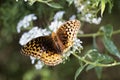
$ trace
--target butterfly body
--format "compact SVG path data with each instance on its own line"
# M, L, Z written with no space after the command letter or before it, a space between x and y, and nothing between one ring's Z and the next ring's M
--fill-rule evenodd
M52 66L54 66L60 63L62 63L63 59L62 54L63 54L70 49L70 48L73 44L75 38L76 38L78 30L79 30L80 26L80 22L77 20L70 20L72 21L67 21L67 22L60 26L56 32L52 32L52 34L48 36L44 36L38 37L30 41L25 45L23 46L22 50L21 50L23 54L30 56L32 56L38 59L39 59L47 65Z

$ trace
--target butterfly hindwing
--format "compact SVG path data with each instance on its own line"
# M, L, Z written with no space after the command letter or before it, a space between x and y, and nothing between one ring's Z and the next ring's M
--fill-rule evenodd
M62 58L61 54L58 54L56 49L55 49L53 41L51 36L41 36L43 37L39 37L34 39L30 41L25 45L24 45L22 49L22 53L26 55L35 57L35 58L39 59L45 63L46 65L53 66L58 64L62 62L62 60L61 56Z

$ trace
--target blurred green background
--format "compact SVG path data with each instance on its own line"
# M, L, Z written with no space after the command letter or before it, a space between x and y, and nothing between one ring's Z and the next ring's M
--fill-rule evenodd
M51 19L52 20L55 13L55 12L59 11L59 9L55 9L45 4L41 3L36 3L31 6L26 2L20 0L17 2L14 0L0 0L0 80L73 80L74 78L75 72L79 66L78 61L75 57L71 56L70 55L70 60L69 60L65 62L67 63L58 65L59 66L51 67L45 66L44 68L40 70L36 70L34 66L35 65L32 65L30 60L29 57L28 57L21 55L20 50L21 46L19 44L19 40L22 34L23 33L17 33L16 27L19 20L23 18L25 15L33 13L39 18L34 22L34 26L35 25L43 26L44 29L47 24L50 24ZM96 32L99 28L99 27L103 25L110 24L114 26L114 30L116 30L120 29L120 2L119 0L115 0L117 1L114 1L114 6L110 15L106 9L105 13L104 13L102 21L100 25L95 25L83 22L82 30L85 32L83 33L91 33ZM102 74L102 79L100 80L120 80L120 66L114 66L116 67L104 68ZM68 6L68 3L63 1L55 0L55 1L60 3L63 7L63 9L60 9L66 11L66 13L64 17L67 20L71 15L75 13L75 9L74 5ZM81 71L83 72L79 75L78 80L98 80L97 76L94 70L89 70L91 71ZM85 51L91 48L92 42L92 38L80 38L83 42L83 44L82 44L84 48L82 52L83 55ZM119 34L113 36L113 40L120 51L120 36ZM98 37L97 42L99 47L99 51L102 52L104 52L104 48L102 44L101 43L101 39L100 41Z

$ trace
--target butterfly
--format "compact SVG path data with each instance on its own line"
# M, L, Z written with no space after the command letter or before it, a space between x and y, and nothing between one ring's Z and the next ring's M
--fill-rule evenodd
M40 59L40 61L41 61L45 64L49 66L54 66L59 64L63 62L63 54L64 54L73 46L74 40L77 36L78 31L80 27L80 21L78 20L72 20L68 21L63 24L58 28L56 32L52 32L50 35L46 36L42 36L35 38L30 41L25 45L22 47L21 52L26 55L34 57L38 59Z

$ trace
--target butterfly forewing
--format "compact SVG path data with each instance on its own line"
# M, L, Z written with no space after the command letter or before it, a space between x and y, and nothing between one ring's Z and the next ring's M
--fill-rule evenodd
M78 30L79 30L80 26L80 21L76 20L70 20L72 21L68 21L62 25L60 27L57 31L56 33L60 40L62 42L64 46L64 50L68 50L73 44L75 38L76 38Z

